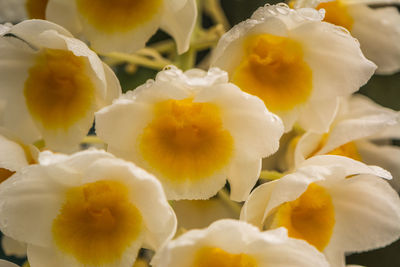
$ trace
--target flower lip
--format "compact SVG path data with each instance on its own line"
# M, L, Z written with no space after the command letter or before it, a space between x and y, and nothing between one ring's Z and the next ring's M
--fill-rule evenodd
M88 23L95 28L105 33L126 32L136 28L143 24L147 23L153 19L159 13L163 5L163 0L154 0L140 1L134 0L130 1L122 0L115 0L111 2L106 0L97 1L95 4L91 1L85 0L77 0L76 3L78 12L85 20Z
M141 232L143 232L142 217L141 213L133 204L129 202L127 187L120 182L104 180L86 184L80 187L68 189L67 198L58 215L53 222L52 232L54 237L55 242L59 249L74 257L83 264L94 265L107 262L111 263L118 259L132 242L137 242ZM76 237L71 240L71 236ZM112 251L108 248L113 247Z
M265 100L267 107L276 113L282 120L285 126L285 132L290 131L296 122L304 129L316 132L326 132L336 113L338 105L338 98L352 94L368 81L376 68L375 64L365 58L360 49L360 44L344 28L322 22L324 12L309 8L294 10L289 8L285 5L267 5L258 9L250 19L239 24L223 35L219 41L213 55L211 65L227 71L232 82L237 83L242 89L258 96ZM267 68L262 66L279 58L275 55L266 60L258 60L264 57L250 57L247 52L248 40L257 35L269 35L279 38L286 38L298 44L302 52L302 67L295 67L289 72L290 68L285 68L286 72L279 72L280 78L278 82L273 82L276 77L273 66L279 66L279 64L269 64ZM281 90L281 88L295 88L300 81L302 85L301 97L292 97L296 100L301 99L300 103L292 103L296 101L282 101L282 99L286 99L287 90ZM250 77L261 77L269 82L266 91L262 86L265 82L258 82ZM274 105L275 98L291 105L286 106L279 104ZM294 85L288 86L287 83L294 77L299 77ZM285 53L291 55L297 49L288 49ZM251 68L249 62L258 68ZM281 59L290 58L283 55ZM298 93L298 90L289 90ZM250 90L245 89L249 85ZM277 45L277 49L282 47ZM237 76L241 76L239 80Z
M303 104L310 98L312 91L312 71L308 65L303 60L303 50L300 43L289 38L265 34L260 34L247 37L244 49L246 50L244 58L233 74L232 81L236 84L243 90L249 93L260 97L272 112L290 110L299 105Z
M51 22L40 20L27 20L9 28L2 37L3 50L8 56L2 60L13 60L19 63L8 67L0 68L0 76L8 78L0 80L0 95L7 104L4 109L3 116L4 127L21 139L25 144L30 144L40 140L44 140L46 147L58 151L69 152L77 150L77 147L92 125L95 111L105 105L111 103L112 99L119 96L121 89L117 78L111 69L101 62L97 55L82 42L76 39L65 29Z
M333 252L361 252L389 244L400 236L400 200L398 195L387 182L378 176L385 178L391 175L381 168L374 166L368 166L360 162L344 157L327 155L312 157L299 166L296 171L277 180L262 185L255 189L249 197L244 206L241 213L241 219L254 224L261 228L278 226L271 220L278 208L277 220L279 226L283 225L289 228L289 236L305 239L329 256ZM334 217L329 210L318 210L322 206L331 206L332 203ZM322 224L323 227L308 228L310 223ZM301 217L309 212L314 213L314 216ZM334 223L333 232L329 234L332 223ZM325 234L316 233L324 228ZM296 214L299 207L301 212ZM316 235L318 240L313 240ZM322 201L317 201L320 197ZM358 223L354 224L355 219ZM322 192L319 188L323 188Z
M127 267L132 266L139 250L142 245L155 250L174 235L176 228L176 218L166 199L161 186L155 177L132 164L116 158L112 155L103 151L87 150L69 156L43 152L39 158L41 165L29 166L13 177L13 181L2 185L0 191L7 192L0 197L2 218L8 218L0 220L0 227L5 234L15 239L28 244L28 257L32 265L47 266L48 262L56 262L64 267L79 263L87 266L112 265ZM23 201L7 201L16 197ZM23 199L20 194L25 194ZM148 209L149 204L153 209Z
M140 149L145 160L154 168L170 179L176 182L185 182L192 179L197 180L213 174L216 170L221 169L230 161L234 147L232 137L227 130L223 128L220 116L220 111L217 106L207 103L202 103L194 102L190 97L182 100L167 100L155 104L155 118L144 130L140 140Z
M29 69L29 75L25 83L24 93L28 109L35 120L40 121L44 128L51 129L63 128L66 130L87 115L88 112L93 108L92 106L95 90L94 84L85 72L87 64L83 57L77 57L69 50L51 49L46 48L40 51L36 58L36 64Z
M46 12L46 18L59 24L69 29L74 35L82 37L90 42L92 48L102 54L116 52L131 53L145 47L146 43L150 38L160 28L172 36L175 40L177 44L177 49L180 54L188 50L190 41L190 37L195 25L197 14L196 0L183 0L179 1L171 0L156 0L142 1L134 0L128 1L124 0L110 1L102 0L97 2L93 5L92 1L84 0L59 0L49 2Z
M169 199L204 199L213 196L229 180L232 190L231 198L244 199L253 183L257 179L261 164L261 158L267 156L277 149L277 142L282 132L282 126L280 120L266 109L261 100L243 92L236 86L228 82L226 73L218 69L212 69L208 72L197 70L191 70L184 73L172 66L158 74L155 80L148 82L96 114L97 132L101 138L107 142L110 151L124 158L135 162L154 174L162 181ZM126 131L109 131L110 123L114 124L113 129L118 128L114 116L120 117L117 123ZM238 167L242 164L247 164L246 171ZM134 121L131 116L142 119Z
M322 254L304 241L288 238L287 231L283 228L262 232L253 226L245 222L234 220L227 219L216 221L205 229L188 231L174 240L166 244L153 258L151 264L156 267L163 267L178 266L185 267L194 266L198 267L211 266L220 266L225 267L229 266L242 267L269 266L302 266L315 266L324 267L329 266ZM297 257L300 250L302 257Z

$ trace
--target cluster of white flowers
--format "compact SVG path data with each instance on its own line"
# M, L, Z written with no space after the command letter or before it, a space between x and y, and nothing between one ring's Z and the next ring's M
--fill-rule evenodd
M0 20L13 22L28 18L17 24L6 23L0 26L0 229L3 234L2 246L6 254L26 255L30 267L130 267L134 266L177 267L260 267L264 266L345 267L345 254L381 248L400 238L400 149L389 142L400 137L400 113L380 106L365 97L353 94L370 79L374 72L389 74L400 71L400 14L392 7L374 9L354 0L316 1L299 0L284 4L262 6L247 20L231 28L216 42L207 70L195 68L183 71L172 65L166 67L145 84L123 94L119 81L112 68L105 63L108 56L136 58L138 52L155 54L145 43L160 28L174 38L178 55L188 51L196 33L197 9L195 0L99 1L79 0L5 0L1 3ZM104 144L104 149L84 149L83 142ZM95 120L96 137L87 135ZM13 267L12 263L0 260L0 267ZM381 35L392 39L371 38Z

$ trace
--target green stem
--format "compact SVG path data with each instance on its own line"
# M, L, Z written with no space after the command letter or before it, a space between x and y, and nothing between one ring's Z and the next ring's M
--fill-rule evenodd
M221 0L205 0L205 2L204 9L207 14L210 15L213 20L216 24L221 24L223 27L225 31L229 30L231 26L221 6L220 1Z
M228 193L226 189L222 189L218 192L218 196L220 200L224 202L239 218L241 210L241 205L237 203L232 201L230 198Z
M156 70L160 70L164 68L166 66L172 64L172 62L164 58L150 59L146 57L135 54L126 54L117 52L113 52L111 53L103 55L110 58L111 58L117 61L124 62L128 62L132 64L138 65L152 69Z
M41 140L39 140L33 143L33 144L36 148L40 150L44 149L46 145L45 146L45 142L42 138Z
M82 141L82 143L93 144L104 144L104 143L99 137L92 135L88 136L86 136Z
M285 175L286 174L275 171L272 171L264 170L265 171L261 171L260 178L260 179L269 180L275 180L279 179Z

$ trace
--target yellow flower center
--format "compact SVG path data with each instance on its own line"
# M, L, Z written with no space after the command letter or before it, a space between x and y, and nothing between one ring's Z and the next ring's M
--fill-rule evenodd
M76 0L77 7L80 14L91 25L98 30L108 33L119 32L124 32L132 30L141 25L146 23L154 18L159 12L163 4L163 0L112 0L114 1L106 0Z
M15 172L9 170L4 168L0 168L0 183L4 182L6 180L14 174Z
M47 6L48 0L26 0L25 4L25 8L30 19L45 19L46 8Z
M219 248L213 247L205 247L201 249L196 253L195 261L192 267L258 267L257 261L253 257L243 253L237 254L232 254L225 251Z
M84 265L93 266L100 266L120 260L122 255L131 244L139 237L143 228L141 212L130 202L128 189L121 183L114 181L98 181L73 188L67 192L65 201L58 216L54 219L52 230L54 240L59 249L72 256Z
M145 161L147 161L150 167L161 173L174 182L184 182L188 180L197 180L208 176L222 169L230 160L233 150L233 139L229 132L223 128L220 109L214 104L193 102L191 98L182 100L167 100L156 104L154 109L155 117L152 122L147 125L139 139L139 148Z
M305 240L322 252L328 244L332 235L335 222L335 217L334 208L331 197L327 191L322 187L315 184L310 184L305 192L296 200L282 204L277 211L274 218L273 227L280 227L282 226L288 229L288 235L291 237Z
M356 142L349 142L347 143L334 149L326 154L331 155L337 155L346 157L351 158L358 161L362 161L362 158L355 143ZM306 158L309 158L313 156L321 150L325 145L329 136L329 134L324 134L321 139L320 144L319 142L318 147Z
M336 0L335 1L325 2L320 3L316 8L317 9L321 9L321 8L325 9L326 13L325 16L324 21L343 27L350 31L351 30L354 23L354 20L349 13L347 6L342 2L344 1Z
M273 111L285 111L293 109L294 107L307 101L311 94L312 88L312 71L308 65L303 61L303 51L300 43L289 38L265 34L251 36L244 42L245 51L245 55L240 64L233 73L232 80L237 85L243 90L262 99L269 110Z
M25 83L25 87L24 91L26 103L29 111L34 119L42 124L45 129L58 129L62 128L66 130L75 123L86 116L88 112L92 109L95 99L95 88L90 79L86 74L87 63L83 57L75 56L71 51L52 49L45 49L38 54L35 64L29 70L29 75Z
M332 155L336 155L348 157L358 161L362 161L362 158L359 152L355 143L353 142L349 142L345 144L327 153L327 154Z

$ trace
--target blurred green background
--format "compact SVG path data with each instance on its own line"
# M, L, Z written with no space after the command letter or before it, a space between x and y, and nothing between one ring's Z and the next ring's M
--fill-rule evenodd
M400 74L388 76L379 76L375 75L359 92L368 96L378 103L382 105L396 110L400 110ZM347 264L357 264L372 267L400 267L400 240L388 247L365 253L351 255L347 257ZM259 7L267 3L277 3L277 1L247 0L221 0L221 3L231 25L234 25L246 19ZM154 78L156 71L143 68L139 68L134 74L127 73L124 66L118 66L116 70L122 86L124 90L133 89L137 86L143 83L148 79ZM154 41L166 38L165 34L159 32L152 40ZM12 257L7 259L22 265L23 260ZM209 23L205 17L204 19L205 27ZM0 258L5 258L3 252L1 252ZM356 220L354 223L357 224Z

